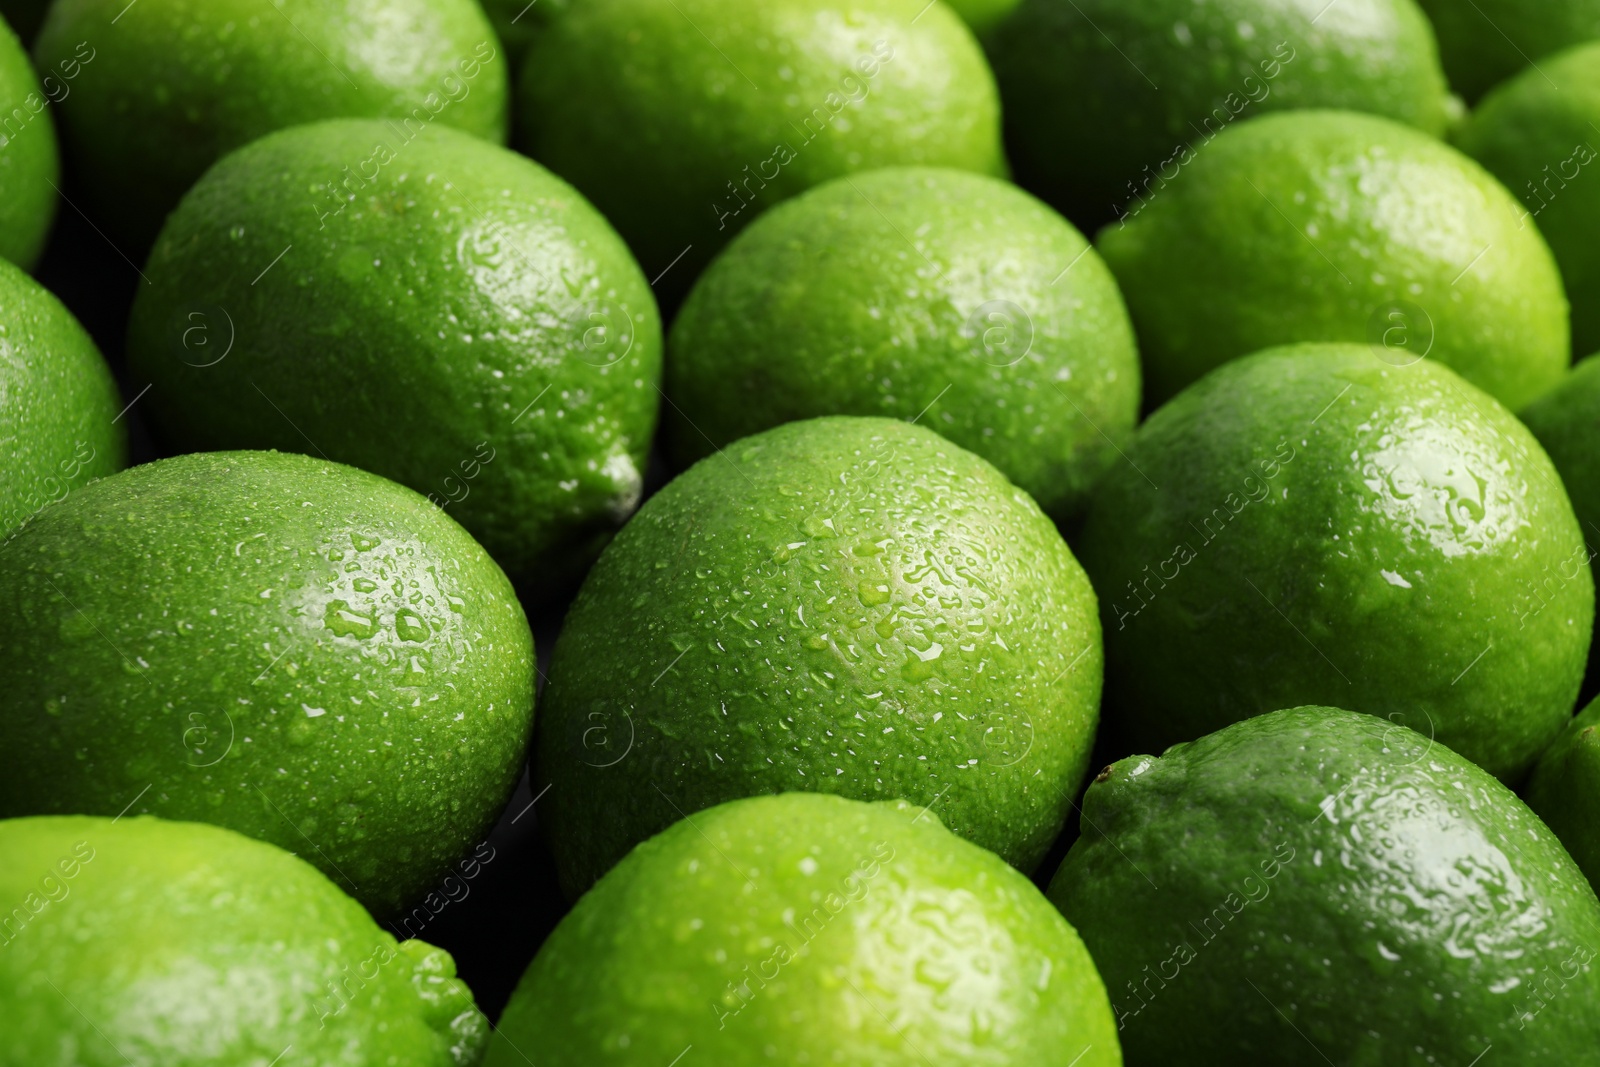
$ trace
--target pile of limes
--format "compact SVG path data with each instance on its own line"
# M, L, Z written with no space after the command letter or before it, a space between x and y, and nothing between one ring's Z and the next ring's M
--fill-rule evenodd
M948 1067L1600 1064L1600 709L1591 544L1600 544L1600 356L1600 268L1600 0L0 0L0 1067Z

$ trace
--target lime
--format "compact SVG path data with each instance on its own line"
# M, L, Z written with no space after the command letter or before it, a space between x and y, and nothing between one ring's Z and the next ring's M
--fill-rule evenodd
M116 819L67 816L0 820L0 904L8 909L0 925L0 1007L7 1022L0 1046L4 1063L34 1067L162 1064L167 1067L314 1063L331 1067L465 1067L478 1061L490 1030L445 951L415 940L399 943L314 868L278 849L216 827L144 817Z
M58 101L64 141L84 208L110 235L143 251L183 194L216 159L270 131L334 117L388 117L401 138L440 124L504 142L508 120L508 67L488 20L475 0L296 0L69 0L56 0L33 49L41 70L76 58L93 71L71 83L71 92ZM323 180L359 182L369 164L366 152L341 160ZM302 188L299 212L313 211L322 197Z
M661 344L658 314L646 283L616 232L571 187L518 154L455 131L431 126L410 139L398 125L368 120L337 120L273 134L224 159L184 198L150 257L129 327L130 364L155 386L148 401L170 441L186 449L278 448L344 461L406 484L452 512L514 577L538 584L588 561L639 501L645 457L656 421Z
M1139 365L1130 322L1111 273L1077 230L1030 195L998 180L958 170L886 169L828 183L768 212L737 237L700 279L673 326L667 365L669 442L681 465L743 436L790 420L830 414L916 417L957 444L989 460L1054 516L1071 516L1131 433L1139 410Z
M507 58L514 66L522 60L536 38L552 20L562 14L570 4L572 0L481 0L482 5L507 53Z
M373 909L392 910L423 891L494 822L516 782L531 726L534 664L528 624L502 573L460 527L419 496L369 473L292 454L194 454L137 467L79 489L24 524L0 553L0 645L9 651L5 685L0 691L0 746L9 764L0 782L0 814L148 813L220 824L296 852Z
M992 174L1004 173L997 92L980 48L954 11L926 0L678 0L581 0L538 39L526 62L518 89L520 136L532 155L585 192L626 238L666 303L676 303L708 260L734 233L771 204L841 175L892 165L950 166Z
M948 5L966 22L973 32L981 37L986 36L1019 7L1021 0L948 0Z
M1243 120L1284 109L1333 108L1378 114L1439 135L1462 109L1449 94L1431 28L1414 0L1182 0L1027 0L993 37L990 48L1004 103L1011 151L1022 180L1085 227L1137 211L1137 201L1174 181L1221 132Z
M1404 363L1424 356L1446 364L1514 410L1555 383L1570 360L1567 305L1550 251L1507 190L1470 159L1420 132L1385 120L1351 113L1301 112L1263 116L1229 129L1194 157L1178 178L1154 190L1125 221L1104 229L1097 242L1128 300L1144 357L1147 393L1158 403L1226 360L1277 344L1323 341L1363 342L1394 349L1389 359Z
M731 802L684 819L637 848L576 905L539 952L505 1010L486 1062L491 1067L522 1065L532 1055L542 1067L588 1067L602 1062L711 1064L740 1067L780 1063L925 1067L929 1064L1011 1064L1116 1067L1122 1062L1104 987L1075 932L1028 881L989 853L950 835L929 812L901 802L870 804L800 792Z
M1498 83L1563 48L1600 37L1600 0L1420 0L1436 28L1445 69L1454 88L1473 102Z
M41 254L56 211L59 173L58 149L53 119L49 112L53 96L46 94L19 39L4 21L0 21L0 208L0 257L30 270Z
M1525 791L1527 803L1555 833L1592 885L1600 883L1600 731L1600 700L1596 700L1576 717L1543 755L1535 767Z
M1600 350L1600 251L1592 237L1600 231L1600 180L1587 174L1600 155L1600 41L1550 58L1492 92L1458 135L1458 145L1503 181L1522 200L1524 221L1531 219L1548 241L1560 269L1572 310L1573 349L1581 355Z
M1093 591L1068 547L1035 503L984 461L922 428L887 419L832 417L793 423L750 437L695 465L652 498L611 544L588 576L554 649L538 735L535 778L552 786L540 810L565 889L580 893L639 842L689 813L738 797L809 789L865 800L907 799L932 806L950 829L1026 870L1037 864L1057 834L1086 766L1097 719L1101 677L1101 639Z
M114 381L93 341L63 305L16 266L0 261L0 440L6 441L7 473L0 487L0 537L34 512L61 498L77 486L120 469L126 459L125 429L117 423L121 403Z
M1600 933L1600 902L1550 831L1509 790L1436 741L1380 719L1327 707L1303 707L1254 718L1156 757L1129 757L1101 771L1083 801L1083 832L1052 882L1048 894L1079 931L1105 978L1129 1063L1139 1064L1346 1064L1593 1063L1600 1022L1592 1007L1600 993L1600 969L1592 966Z
M1097 491L1078 548L1100 594L1107 652L1107 724L1118 732L1116 752L1153 751L1274 709L1309 702L1333 703L1405 724L1508 780L1527 769L1570 717L1581 680L1594 617L1594 590L1582 534L1551 462L1532 435L1497 402L1431 360L1396 367L1381 347L1306 345L1264 352L1215 371L1151 417Z

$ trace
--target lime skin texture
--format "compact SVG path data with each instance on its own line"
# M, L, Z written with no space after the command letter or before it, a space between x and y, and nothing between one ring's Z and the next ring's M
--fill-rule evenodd
M1029 881L992 854L950 835L932 812L901 802L867 803L809 792L736 800L686 818L639 846L575 905L531 963L492 1037L486 1067L536 1062L543 1067L585 1067L598 1063L758 1065L847 1063L891 1067L955 1064L1119 1067L1122 1062L1104 987L1077 935Z
M77 486L121 469L126 459L125 428L116 422L122 406L117 387L95 344L73 315L50 293L10 262L0 262L0 441L5 441L6 471L0 486L0 537L9 532L32 513L61 498Z
M1156 756L1125 758L1100 772L1083 800L1082 832L1049 887L1049 895L1082 936L1106 981L1129 1066L1167 1064L1382 1065L1468 1064L1488 1047L1507 1064L1595 1064L1600 1020L1592 1008L1600 994L1600 901L1551 832L1506 787L1438 742L1382 719L1326 707L1302 707L1260 716Z
M1554 384L1570 362L1568 307L1553 257L1515 199L1481 167L1455 150L1409 127L1356 113L1310 111L1263 116L1231 127L1195 156L1178 178L1156 189L1128 219L1101 230L1096 242L1127 298L1140 342L1148 401L1156 405L1226 360L1275 345L1302 342L1370 342L1397 349L1396 360L1426 357L1447 365L1515 410Z
M953 10L924 0L689 0L579 0L534 43L517 88L519 135L529 153L577 186L616 226L631 245L665 306L676 306L715 252L764 208L825 181L850 173L896 165L945 166L1004 176L998 94L981 48Z
M50 9L33 49L40 70L49 69L75 55L85 41L94 54L57 106L66 153L77 187L74 200L135 257L149 248L168 212L212 163L229 152L276 130L336 117L386 117L415 130L440 125L504 143L508 128L510 66L485 15L476 0L276 0L266 7L255 0L142 0L130 9L124 0L58 0Z
M469 1067L480 1060L490 1030L447 952L417 940L398 942L320 872L283 850L214 826L132 815L122 818L51 816L0 820L0 996L0 1062L21 1067L266 1067L275 1062L348 1067Z
M416 494L371 474L296 454L194 454L136 467L78 490L25 523L0 554L0 597L8 606L0 641L9 653L0 688L0 815L147 813L223 825L301 855L378 913L391 912L422 893L493 824L515 784L531 731L534 661L528 625L504 575L460 527Z
M923 428L886 419L829 417L788 424L742 440L691 468L653 497L607 549L585 581L554 648L536 741L535 785L552 785L540 813L564 889L576 897L638 843L687 814L739 797L806 789L866 800L908 799L935 807L944 825L1026 871L1036 865L1056 836L1085 771L1098 715L1103 656L1094 593L1070 550L1035 504L989 464Z
M662 341L659 317L647 283L611 226L565 182L512 151L433 125L409 140L395 124L370 120L336 120L272 134L221 161L183 200L151 255L129 325L130 364L154 386L149 400L171 442L186 450L269 448L307 452L361 467L410 486L449 510L517 580L534 586L588 562L638 503L645 460L656 422Z
M1600 37L1600 0L1561 0L1556 4L1535 0L1419 0L1436 30L1445 69L1455 90L1474 103L1491 88L1528 67L1565 48Z
M1548 242L1558 264L1571 305L1573 350L1583 356L1600 349L1600 252L1594 237L1600 230L1600 172L1600 132L1600 41L1549 57L1491 93L1456 136L1457 145L1499 178L1521 201L1527 215Z
M1169 181L1226 128L1262 114L1293 109L1341 109L1381 115L1437 136L1459 115L1462 105L1449 94L1431 27L1413 0L1294 0L1140 0L1028 0L993 34L989 50L1002 94L1008 143L1020 180L1086 228L1133 211L1137 198Z
M1109 270L1075 228L1033 197L998 179L954 170L897 167L830 182L772 209L740 234L701 276L669 334L666 423L670 453L681 467L740 437L792 420L836 413L914 418L991 462L1056 518L1069 518L1080 511L1089 490L1131 434L1139 413L1139 360L1126 308Z
M46 94L20 40L4 21L0 21L0 257L30 270L41 255L56 211L59 179L59 155L54 121L50 113L51 97Z
M1535 438L1498 403L1431 360L1397 368L1363 346L1306 345L1267 351L1215 371L1149 418L1097 492L1076 549L1101 598L1107 657L1105 723L1116 752L1152 751L1282 707L1320 700L1388 718L1434 738L1507 781L1524 772L1569 719L1578 694L1593 626L1594 591L1584 539L1555 469Z
M1600 882L1600 730L1600 699L1589 704L1566 728L1535 765L1524 792L1525 801L1559 839L1592 886Z
M1521 419L1547 452L1569 496L1585 543L1600 546L1600 359L1592 355L1580 361L1560 384L1518 413ZM1600 654L1591 644L1588 678L1600 678L1595 670ZM1547 584L1540 582L1534 591L1540 600L1548 600ZM1595 550L1588 553L1592 567Z

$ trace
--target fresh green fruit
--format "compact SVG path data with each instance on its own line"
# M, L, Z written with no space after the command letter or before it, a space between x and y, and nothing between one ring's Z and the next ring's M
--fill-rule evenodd
M1401 367L1385 360L1393 349L1307 344L1269 351L1219 369L1150 417L1097 491L1077 550L1101 598L1107 657L1107 726L1117 734L1116 752L1156 751L1247 717L1302 703L1335 704L1401 722L1509 780L1526 769L1569 719L1581 681L1594 618L1594 592L1583 535L1551 462L1530 432L1492 399L1431 360Z
M1493 86L1559 50L1600 37L1600 0L1419 0L1435 26L1446 71L1454 88L1470 101L1475 101Z
M0 15L25 45L32 40L42 22L50 0L0 0Z
M117 388L93 341L61 302L15 266L0 261L0 441L5 441L6 473L0 484L0 538L34 512L63 497L76 486L121 469L127 455L124 429L116 423L121 405Z
M1074 515L1138 420L1139 360L1126 310L1111 274L1078 231L1041 203L1007 183L962 171L909 168L878 171L829 183L773 209L736 238L700 279L673 326L667 363L669 444L681 466L743 436L791 420L829 414L923 417L931 428L993 463L1053 516Z
M1165 753L1122 760L1100 773L1083 801L1082 832L1048 892L1081 935L1106 981L1129 1065L1471 1064L1594 1064L1600 1032L1600 969L1592 966L1600 940L1600 902L1550 831L1507 789L1439 743L1383 720L1326 707L1303 707L1259 717Z
M518 154L457 132L431 126L409 141L397 126L366 120L339 120L273 134L224 159L187 195L153 251L129 324L130 362L154 386L149 402L169 438L186 449L274 448L314 453L398 480L448 508L514 577L542 584L588 562L640 500L641 474L656 420L661 351L660 321L646 282L617 234L571 187Z
M0 21L0 257L30 270L41 254L56 212L59 163L55 127L49 109L54 96L45 93L21 42L4 21Z
M948 5L965 21L975 34L981 37L986 36L1016 11L1022 0L948 0Z
M539 811L565 888L576 896L639 843L683 816L730 799L800 789L867 800L904 798L932 806L950 829L1025 870L1037 864L1057 834L1084 773L1097 720L1101 678L1101 638L1093 591L1071 552L1036 505L989 464L923 428L885 419L833 417L788 424L740 441L689 469L648 502L592 569L556 643L541 718L534 776L552 786Z
M187 189L221 156L275 130L334 117L387 117L399 136L441 124L503 143L508 126L509 70L484 12L473 0L201 0L56 0L35 43L35 57L43 70L77 55L94 73L73 83L71 93L59 101L63 135L84 209L111 235L143 251ZM348 181L372 152L366 149L340 161L320 182ZM326 198L302 186L298 211L310 214ZM80 41L92 48L92 59L79 54Z
M1291 109L1334 108L1382 115L1438 136L1460 114L1461 104L1449 95L1432 30L1414 0L1305 0L1139 0L1028 0L994 35L990 49L1002 94L1013 158L1023 181L1084 226L1094 226L1137 209L1136 200L1173 181L1226 127L1259 114Z
M1108 227L1098 238L1099 249L1120 283L1139 335L1149 399L1160 403L1220 363L1272 345L1316 341L1366 342L1397 349L1396 360L1430 356L1515 409L1556 383L1570 360L1567 305L1550 251L1508 192L1469 158L1413 129L1373 117L1335 111L1267 115L1227 130L1189 163L1180 177L1155 189L1127 221Z
M513 996L490 1046L487 1067L513 1067L534 1058L543 1067L586 1067L601 1063L710 1063L731 1067L787 1063L926 1067L930 1064L1023 1064L1040 1067L1115 1067L1122 1062L1104 987L1074 931L1028 881L991 854L951 836L929 812L902 802L869 804L801 792L731 802L682 820L637 848L577 904L541 949Z
M1587 173L1600 157L1600 41L1550 58L1492 92L1458 135L1458 145L1506 184L1525 204L1524 219L1533 218L1554 254L1571 304L1573 348L1580 354L1600 350L1600 249L1595 238L1600 232L1600 178Z
M158 1064L168 1067L265 1067L272 1063L349 1067L466 1067L478 1061L490 1030L447 952L416 940L399 943L315 869L280 850L213 826L140 817L121 820L67 815L0 821L0 967L0 1063L30 1067L105 1067Z
M520 135L532 155L575 184L619 228L667 303L676 303L715 252L760 210L837 176L893 165L946 166L1003 175L997 92L980 48L954 11L924 0L580 0L539 39L527 59L518 88Z
M1600 731L1600 700L1593 702L1572 721L1536 764L1524 794L1528 805L1553 831L1592 885L1600 884Z
M534 660L527 622L503 574L459 526L418 496L369 473L292 454L193 454L137 467L79 489L23 526L0 553L0 646L8 650L0 694L0 746L8 765L0 781L0 814L149 813L222 825L298 853L373 909L392 910L422 892L493 823L515 784L531 728Z

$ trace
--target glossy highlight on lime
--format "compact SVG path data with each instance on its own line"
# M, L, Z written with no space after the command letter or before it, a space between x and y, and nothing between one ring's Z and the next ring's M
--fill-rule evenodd
M1081 935L1105 978L1129 1065L1247 1063L1289 1067L1325 1060L1332 1063L1469 1063L1486 1052L1517 1064L1590 1063L1600 1026L1591 1006L1600 992L1600 901L1554 836L1506 787L1438 742L1376 717L1325 707L1301 707L1260 716L1164 753L1124 758L1101 772L1083 799L1082 833L1049 887L1049 895Z
M82 487L32 518L0 552L0 596L11 607L0 622L0 641L13 658L0 694L0 745L11 762L0 786L0 815L145 813L222 825L297 853L374 911L391 912L422 893L491 826L516 784L531 728L535 660L528 624L505 576L460 527L417 494L366 472L301 456L257 452L188 455L140 466Z

